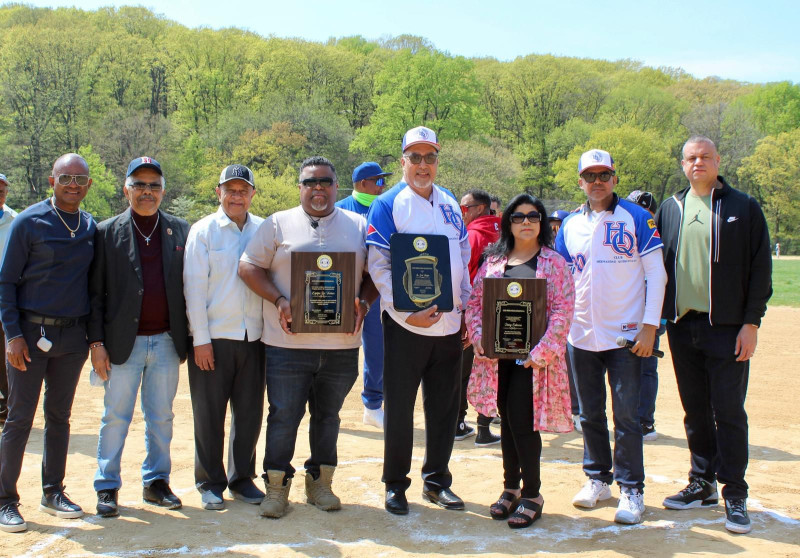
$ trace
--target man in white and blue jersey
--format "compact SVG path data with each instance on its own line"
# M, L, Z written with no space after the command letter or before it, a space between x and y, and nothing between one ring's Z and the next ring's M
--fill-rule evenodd
M593 148L581 156L578 167L580 187L588 197L582 208L565 219L556 240L556 249L565 257L573 273L576 295L575 311L568 344L579 399L584 443L583 469L589 480L573 500L573 505L591 509L597 502L611 497L609 486L614 480L619 484L621 493L615 519L618 523L633 524L642 522L644 477L642 432L638 416L641 370L641 359L651 356L654 339L659 323L666 279L662 258L662 243L653 219L645 209L630 201L621 199L612 191L618 182L613 160L608 152ZM607 371L612 397L615 445L612 459L605 408L606 390L603 380ZM632 349L620 348L616 341L618 336L634 342Z
M422 383L426 428L426 451L422 471L424 498L446 509L464 509L464 502L450 490L452 479L448 466L454 440L459 403L462 315L471 290L468 269L470 245L458 202L452 194L434 183L438 167L439 146L434 130L418 126L406 132L402 144L403 180L372 203L368 217L367 243L369 247L369 271L380 294L386 356L384 360L384 458L383 479L386 489L385 509L394 514L408 514L408 504L405 493L410 484L409 477L413 443L413 412L418 387ZM449 240L454 311L439 313L436 305L414 313L400 312L394 309L391 274L390 237L395 233L444 234Z
M372 305L364 319L362 339L364 357L362 401L364 405L363 423L383 429L384 414L382 406L383 402L383 335L380 314L379 297ZM366 217L372 204L383 191L386 177L394 173L384 172L377 162L365 162L354 169L352 176L353 190L352 195L337 202L336 206L359 214Z

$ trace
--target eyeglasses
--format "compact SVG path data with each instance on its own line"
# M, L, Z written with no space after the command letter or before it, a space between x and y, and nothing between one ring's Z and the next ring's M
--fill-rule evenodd
M531 212L526 214L519 212L515 212L510 215L510 219L512 223L517 224L522 224L526 218L529 223L536 223L540 222L541 218L541 213L534 211Z
M226 196L231 197L246 198L250 195L250 191L246 190L234 190L226 188L220 188L221 192Z
M415 165L420 164L424 160L428 164L435 164L438 160L438 153L434 152L431 152L424 155L424 156L417 153L412 153L408 155L403 155L404 158L408 159L411 163Z
M319 185L325 188L332 186L334 182L332 178L324 177L322 178L309 178L301 180L300 184L308 188L312 188Z
M55 177L58 184L62 186L68 186L74 181L78 186L83 187L87 186L89 183L89 179L90 179L88 175L76 175L62 174Z
M583 180L588 183L592 183L598 180L602 182L608 182L615 173L611 171L604 171L599 173L586 171L580 175Z
M464 214L470 209L470 208L479 206L484 204L473 204L471 205L461 205L460 207L463 215Z
M132 182L129 187L138 192L143 192L149 190L154 193L159 193L162 189L162 185L159 181L159 183Z
M375 182L376 186L384 186L385 184L385 180L384 176L379 178L367 178L363 180L366 180Z

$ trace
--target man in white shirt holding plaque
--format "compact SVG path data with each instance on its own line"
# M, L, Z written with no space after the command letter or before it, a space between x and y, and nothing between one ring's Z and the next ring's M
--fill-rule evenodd
M369 271L381 296L385 354L384 369L384 459L383 480L386 489L385 510L400 515L409 513L405 493L411 482L409 478L413 443L413 412L418 387L422 382L426 427L426 452L422 470L424 498L446 509L464 510L464 502L451 491L452 476L448 466L454 440L459 407L460 384L461 334L464 308L471 291L469 276L470 245L458 202L452 194L434 183L438 167L439 145L434 131L421 126L407 131L402 142L403 180L373 203L368 217ZM448 240L454 311L439 313L437 305L413 313L397 311L394 307L391 266L390 237L396 233L444 235Z
M305 463L305 489L309 502L326 511L341 509L341 503L330 487L337 462L336 447L340 423L339 410L358 376L358 349L361 343L360 328L363 318L377 294L366 272L366 224L362 216L335 207L338 184L334 166L327 158L317 156L306 159L301 165L299 179L301 206L273 214L264 221L247 247L239 262L239 275L254 292L264 299L262 340L266 345L266 378L269 406L264 464L267 494L261 505L261 516L282 518L288 506L288 494L295 471L291 464L299 426L307 405L310 411L309 441L311 454ZM292 331L291 252L353 252L355 256L354 292L341 292L342 304L356 304L355 331L348 333L296 333Z

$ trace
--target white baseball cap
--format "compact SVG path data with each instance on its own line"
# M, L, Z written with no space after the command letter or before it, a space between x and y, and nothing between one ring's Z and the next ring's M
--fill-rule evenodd
M419 126L411 129L406 132L403 138L402 145L402 150L404 153L406 149L414 145L423 143L433 146L438 152L440 149L436 134L433 130L423 126Z
M608 152L598 149L592 149L582 154L579 160L578 167L578 173L580 174L587 168L599 166L607 168L610 170L615 170L613 158L611 156Z

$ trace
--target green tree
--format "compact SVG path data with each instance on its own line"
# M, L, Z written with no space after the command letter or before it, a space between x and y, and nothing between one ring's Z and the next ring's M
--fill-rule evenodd
M471 62L462 57L450 57L442 53L421 49L415 55L409 48L398 52L375 78L374 112L368 125L356 131L356 136L350 147L351 151L375 158L398 156L400 149L400 140L407 130L416 126L424 125L434 130L441 140L467 139L488 130L489 122L488 116L479 105L480 90Z
M797 179L797 173L800 166L800 128L791 131L764 137L758 143L752 155L744 159L738 172L741 178L748 180L754 184L753 195L760 201L771 230L771 241L780 242L785 253L800 253L800 183Z
M793 84L789 82L781 82L758 86L753 92L740 98L739 101L752 109L755 120L762 133L772 135L800 128L800 84Z
M523 190L521 183L522 169L512 151L502 146L496 141L491 144L475 141L453 140L444 145L437 175L436 183L452 191L458 200L470 189L478 188L499 196L506 201Z
M116 180L113 174L106 166L99 155L93 149L91 145L83 146L77 151L87 162L92 180L92 185L82 203L83 209L91 213L98 222L113 216L120 212L128 204L117 195Z

